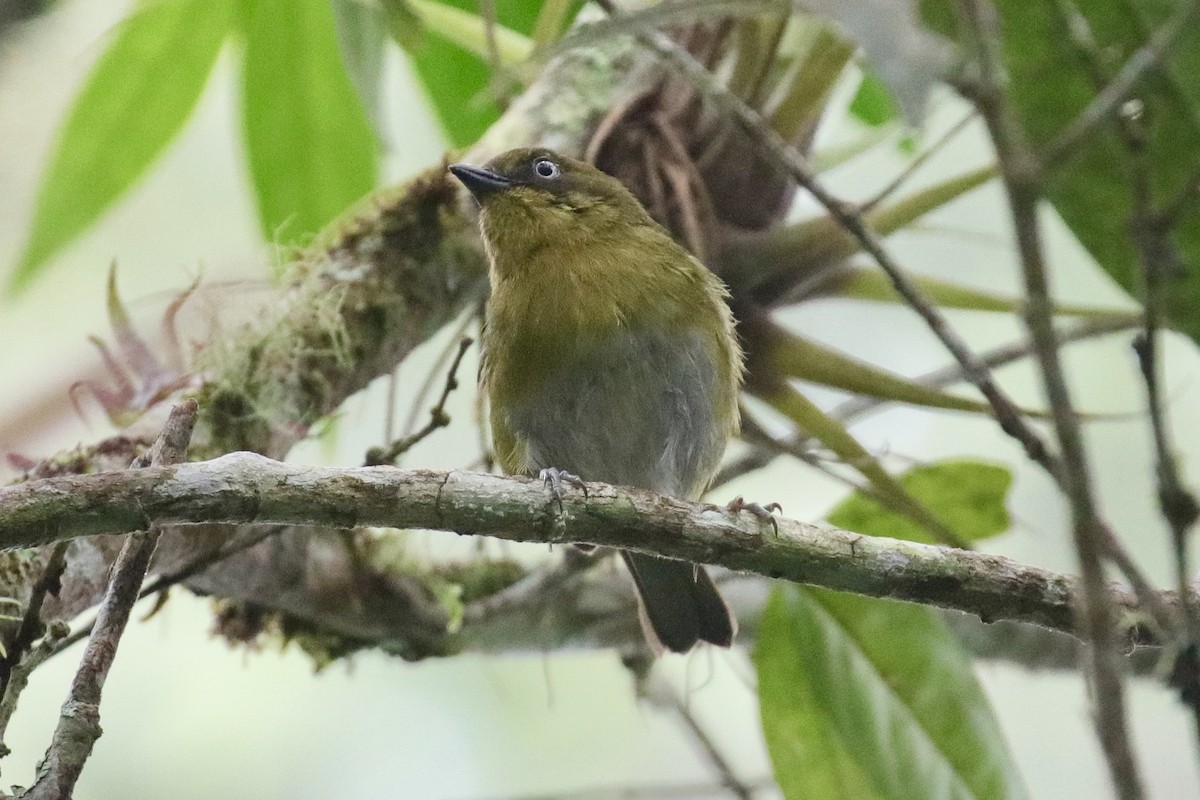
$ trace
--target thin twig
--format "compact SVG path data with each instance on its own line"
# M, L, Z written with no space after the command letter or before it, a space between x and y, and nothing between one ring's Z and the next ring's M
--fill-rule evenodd
M57 621L51 623L43 639L32 647L10 672L4 693L0 701L0 757L7 756L10 752L8 747L2 742L3 736L12 717L16 710L19 697L26 687L32 672L53 655L55 646L69 631L69 627L65 622Z
M1170 238L1171 231L1154 208L1148 133L1138 119L1130 122L1140 129L1127 139L1132 151L1133 215L1131 229L1140 267L1145 309L1145 328L1133 345L1146 389L1148 413L1156 454L1156 472L1160 510L1171 531L1177 586L1188 586L1190 578L1188 551L1189 535L1200 514L1196 498L1184 485L1177 465L1159 379L1158 344L1166 307L1167 278L1180 268ZM1193 619L1190 598L1185 597L1183 604L1182 642L1175 656L1172 680L1193 717L1194 733L1200 743L1200 625Z
M719 774L722 785L726 787L732 795L740 800L754 800L755 788L738 777L732 765L725 757L691 711L686 702L672 691L671 707L697 744L702 748L707 758Z
M503 66L496 35L497 18L495 0L478 0L480 15L484 22L486 46L489 60L493 73L498 73Z
M517 610L544 604L546 597L598 563L594 556L574 547L568 547L564 551L561 559L529 572L525 577L508 587L485 597L467 604L463 612L463 622L468 623L478 623L490 618L510 613Z
M1026 290L1025 322L1033 340L1062 453L1060 484L1071 506L1073 534L1081 571L1081 618L1089 634L1089 669L1096 712L1096 727L1114 784L1122 800L1138 800L1144 793L1127 728L1124 691L1112 609L1104 575L1104 529L1093 500L1086 452L1079 419L1073 408L1055 336L1038 214L1043 176L1024 133L1010 113L1002 87L1004 71L998 13L989 0L958 0L959 15L966 27L979 72L979 82L971 98L983 116L994 144L1012 215Z
M1133 211L1130 225L1134 247L1140 266L1145 310L1143 334L1133 343L1147 392L1148 412L1155 444L1160 506L1172 533L1177 585L1188 586L1189 572L1186 544L1187 534L1200 512L1195 497L1183 486L1173 454L1158 377L1157 339L1165 314L1164 277L1180 268L1180 256L1170 234L1187 189L1161 213L1154 209L1149 146L1151 137L1141 113L1120 113L1116 118L1118 136L1128 152ZM1192 617L1190 596L1182 598L1183 618L1171 681L1180 690L1183 701L1191 709L1195 733L1200 742L1200 626ZM1056 5L1099 99L1113 86L1106 74L1105 58L1086 18L1071 0L1056 0ZM1179 30L1170 30L1181 21L1178 15L1171 18L1125 66L1117 81L1139 57L1147 67L1161 64ZM1135 565L1112 531L1105 528L1108 556L1123 570L1141 597L1153 595L1146 578L1137 574ZM1160 606L1152 603L1148 605L1164 632L1176 627ZM1181 6L1177 14L1192 15L1200 4L1193 3L1191 7ZM1144 60L1148 48L1157 49L1154 60Z
M1200 0L1191 0L1180 5L1164 25L1158 29L1148 41L1128 58L1116 76L1107 83L1071 123L1045 147L1041 162L1049 168L1061 167L1078 146L1117 114L1120 108L1143 78L1162 63L1167 53L1200 10Z
M1105 65L1105 56L1086 18L1072 0L1053 0L1068 37L1081 57L1083 66L1097 94L1102 95L1110 84ZM1146 606L1164 633L1172 631L1177 623L1154 599L1153 586L1109 526L1104 524L1097 529L1104 553L1127 577L1137 593L1147 599ZM1146 134L1139 113L1120 113L1115 117L1117 134L1135 162L1145 158ZM1158 249L1154 257L1165 260L1178 259L1171 242L1164 236L1155 236L1155 244ZM1146 246L1149 233L1141 229L1135 219L1135 247ZM1135 185L1139 177L1135 168L1133 178Z
M374 466L386 464L394 464L400 456L437 430L450 424L451 420L445 409L445 405L451 393L458 387L457 372L465 354L474 341L471 337L464 337L459 343L459 348L450 366L442 394L437 403L430 411L430 420L424 427L412 434L397 440L385 448L372 448L368 451L365 461L365 466Z
M46 562L42 575L33 585L27 605L19 627L4 658L0 662L0 682L6 695L9 688L9 677L13 668L17 665L42 632L41 609L47 594L56 596L61 586L61 579L66 566L66 553L70 542L59 542L54 545ZM0 719L0 740L2 740L8 718Z
M865 202L859 204L858 209L859 214L868 214L905 184L928 160L939 152L942 148L962 131L975 119L977 113L972 109L946 131L935 141L910 160L896 177Z
M27 684L29 675L38 664L45 660L41 648L34 648L33 644L37 637L42 634L41 608L47 594L57 595L61 584L61 578L66 566L66 554L71 542L63 541L53 546L42 575L33 586L26 610L17 633L1 665L2 669L3 691L0 697L0 742L2 743L9 723L18 703L20 694ZM8 754L8 748L0 744L0 757Z
M85 649L47 752L39 767L36 781L19 797L35 800L66 800L72 796L75 784L96 741L102 733L99 723L99 708L102 690L161 532L158 525L151 524L147 531L129 534L113 566L111 579L99 607L94 632ZM173 408L162 433L145 456L135 460L135 466L166 466L183 462L195 423L198 407L196 400L187 400Z

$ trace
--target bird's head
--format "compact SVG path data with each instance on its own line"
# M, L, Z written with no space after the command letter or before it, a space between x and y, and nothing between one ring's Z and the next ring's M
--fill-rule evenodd
M503 153L482 166L455 164L449 169L471 192L481 208L481 230L494 263L502 270L504 261L522 261L534 252L548 247L591 248L603 245L607 237L620 236L632 226L654 224L635 197L617 180L591 165L544 148L520 148Z

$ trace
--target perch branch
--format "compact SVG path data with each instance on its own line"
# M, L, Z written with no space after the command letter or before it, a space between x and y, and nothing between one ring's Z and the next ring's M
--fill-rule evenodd
M119 532L159 525L222 523L294 524L344 528L365 526L438 530L529 542L557 543L576 542L635 550L873 596L900 599L963 611L989 621L1006 619L1042 625L1087 639L1095 633L1076 624L1073 605L1080 598L1077 579L994 555L862 535L779 518L778 534L749 515L735 516L720 508L663 497L639 490L590 483L588 497L573 493L564 499L563 517L537 481L456 471L399 470L387 467L333 468L285 464L251 453L233 453L207 462L40 480L0 489L0 547L43 544L69 537ZM1132 620L1145 613L1135 596L1123 588L1108 586L1105 595ZM1155 628L1135 625L1126 633L1130 644L1158 644ZM1173 592L1160 592L1157 600L1177 613L1178 599Z

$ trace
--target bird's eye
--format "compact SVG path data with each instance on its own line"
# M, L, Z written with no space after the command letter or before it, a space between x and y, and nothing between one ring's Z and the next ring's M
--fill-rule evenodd
M536 161L533 166L534 172L540 177L547 179L552 179L558 177L560 173L560 169L556 163L548 159L543 158Z

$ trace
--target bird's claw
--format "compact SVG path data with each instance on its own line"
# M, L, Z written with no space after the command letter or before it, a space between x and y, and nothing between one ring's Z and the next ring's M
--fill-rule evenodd
M560 514L564 513L563 494L563 485L566 484L582 490L586 500L588 496L586 484L579 476L550 466L539 471L539 478L550 491L559 508Z
M735 514L745 511L750 513L760 520L769 521L777 536L778 532L778 523L772 512L782 513L782 506L777 502L771 502L764 505L756 502L747 502L743 496L737 496L726 505L727 511Z

